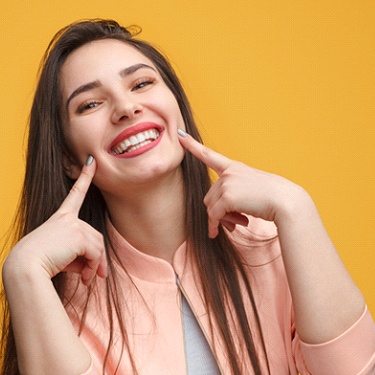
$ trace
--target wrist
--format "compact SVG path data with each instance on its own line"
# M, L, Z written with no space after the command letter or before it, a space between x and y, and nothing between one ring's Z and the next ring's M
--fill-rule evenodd
M275 213L275 223L278 228L289 227L294 224L298 222L305 222L310 220L314 217L319 217L316 207L310 195L301 187L297 185L293 185L293 188L289 187L284 193L284 199L280 199L277 205L278 209Z
M33 257L27 256L22 252L15 248L12 251L5 261L3 265L2 272L2 276L5 289L7 289L10 287L17 287L18 284L25 285L32 283L32 280L40 280L45 279L50 281L51 278L48 274L43 266L38 262Z

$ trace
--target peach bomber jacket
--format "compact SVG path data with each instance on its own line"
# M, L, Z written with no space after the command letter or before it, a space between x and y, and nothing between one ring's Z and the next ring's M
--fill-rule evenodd
M109 232L126 271L115 261L120 295L124 304L120 306L128 335L130 349L140 375L186 375L186 366L181 309L181 292L185 296L214 352L222 374L230 375L229 365L219 337L209 329L207 315L200 294L201 287L197 283L195 267L187 256L185 243L177 249L172 264L140 252L131 246L109 223ZM334 340L316 345L310 345L301 341L294 327L292 303L274 224L251 218L248 228L237 228L232 235L233 240L245 259L257 306L260 315L271 375L305 374L326 375L375 375L375 326L367 307L359 320L349 329ZM91 366L83 375L101 375L110 331L108 323L105 298L106 289L104 280L97 279L95 291L89 303L84 327L80 335L92 358ZM118 365L117 374L122 375L132 374L128 353L126 349L121 353L121 333L115 322L112 348L107 359L106 374L114 374ZM79 330L80 315L85 299L86 288L81 284L65 307L74 326ZM254 331L256 347L260 345L250 307L248 307L250 323ZM252 371L248 367L242 373L251 375ZM245 306L250 306L248 301L245 297ZM241 344L237 343L240 351Z

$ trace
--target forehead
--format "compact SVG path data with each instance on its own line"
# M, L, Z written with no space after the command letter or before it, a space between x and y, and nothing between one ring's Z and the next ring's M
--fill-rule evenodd
M80 47L68 56L61 69L60 78L62 86L64 92L85 83L97 80L104 80L114 74L116 74L125 68L140 63L144 63L156 69L152 61L145 56L134 47L122 41L111 39L106 39L90 42Z

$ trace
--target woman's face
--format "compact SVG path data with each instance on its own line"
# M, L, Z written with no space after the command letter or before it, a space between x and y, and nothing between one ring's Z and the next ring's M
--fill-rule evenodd
M160 177L178 170L184 154L177 137L177 129L185 127L176 99L163 80L152 62L133 47L117 40L109 39L89 43L71 53L62 67L60 79L62 91L66 135L74 157L65 159L65 166L71 178L77 178L81 167L90 153L97 161L97 169L94 182L102 191L110 191L120 186L126 189L126 184L149 183Z

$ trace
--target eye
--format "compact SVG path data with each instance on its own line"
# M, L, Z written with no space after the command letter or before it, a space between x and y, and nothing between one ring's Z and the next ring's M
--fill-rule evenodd
M145 79L141 79L135 82L135 84L132 89L131 91L136 91L141 89L149 85L151 85L157 81L153 78L143 78Z
M94 108L100 105L101 103L101 102L93 100L91 100L86 102L85 102L80 105L77 110L78 113L82 113L86 111L87 110Z

